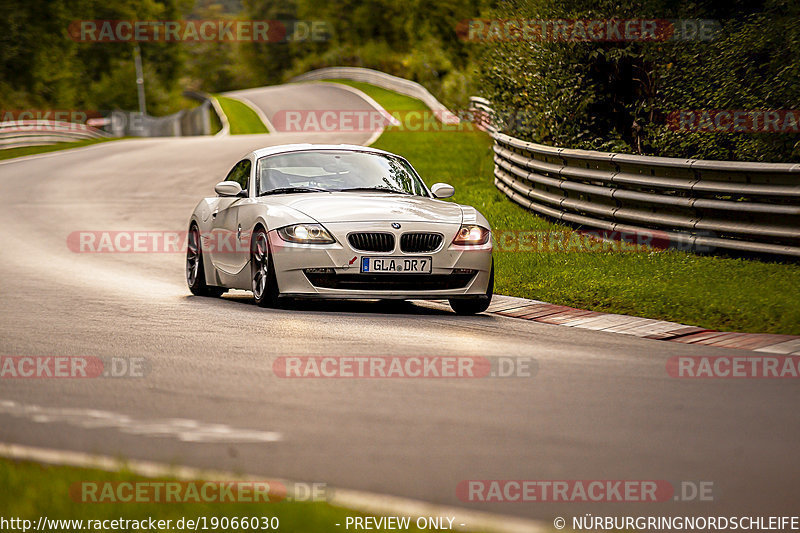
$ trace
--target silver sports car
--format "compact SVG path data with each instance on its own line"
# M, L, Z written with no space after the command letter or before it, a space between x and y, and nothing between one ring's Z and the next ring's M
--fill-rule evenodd
M189 226L186 273L189 289L196 295L220 295L228 289L251 290L260 306L277 306L282 298L393 299L447 299L454 311L462 315L482 312L489 306L493 289L492 239L488 221L473 207L439 200L453 195L454 187L438 182L429 189L406 159L384 151L360 146L303 144L277 146L256 150L239 161L215 188L217 196L202 199L193 211Z

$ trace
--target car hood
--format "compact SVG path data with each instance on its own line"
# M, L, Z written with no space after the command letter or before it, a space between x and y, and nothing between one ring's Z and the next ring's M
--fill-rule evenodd
M462 210L459 204L433 199L415 196L396 195L381 193L301 193L298 194L275 195L258 198L262 202L287 206L303 213L321 223L387 221L423 222L460 224L462 220Z

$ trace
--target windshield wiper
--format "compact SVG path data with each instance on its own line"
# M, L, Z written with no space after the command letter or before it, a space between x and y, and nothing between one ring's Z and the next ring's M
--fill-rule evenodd
M325 189L309 187L282 187L263 192L258 196L263 196L267 195L289 193L316 192L332 192Z
M339 192L348 192L371 191L382 192L402 194L407 195L412 195L414 194L407 191L395 189L388 187L358 187L354 188L340 189Z

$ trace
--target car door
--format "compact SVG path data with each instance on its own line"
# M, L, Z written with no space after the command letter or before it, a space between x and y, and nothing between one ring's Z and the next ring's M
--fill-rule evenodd
M209 254L214 265L221 274L236 275L248 260L249 244L239 224L238 213L240 204L247 201L247 198L237 197L221 198L212 214L211 228L212 244ZM248 159L244 159L236 164L228 174L225 180L238 182L244 191L248 192L252 162Z

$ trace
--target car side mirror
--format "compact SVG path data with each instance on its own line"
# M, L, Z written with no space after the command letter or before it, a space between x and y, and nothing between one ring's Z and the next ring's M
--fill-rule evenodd
M215 191L219 196L224 197L234 197L239 195L243 191L239 183L232 181L222 181L215 186Z
M448 184L444 183L436 183L431 187L431 191L435 198L448 198L453 196L455 192L454 187Z

